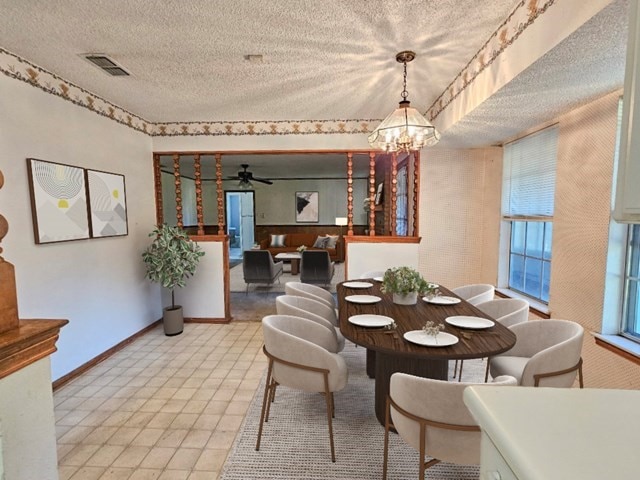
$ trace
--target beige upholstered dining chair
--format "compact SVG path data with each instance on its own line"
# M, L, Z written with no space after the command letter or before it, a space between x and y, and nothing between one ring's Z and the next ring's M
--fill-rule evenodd
M310 298L287 295L283 295L276 298L276 310L279 315L287 315L305 318L311 320L324 326L335 333L336 343L336 348L330 351L336 353L344 349L345 339L339 329L337 320L334 309L319 301Z
M501 299L491 300L477 305L477 308L481 310L488 315L503 325L509 328L517 324L522 323L527 321L529 316L529 302L523 299L509 298L507 299ZM485 383L488 379L491 358L488 358L486 368Z
M530 321L513 325L510 329L518 336L515 345L508 351L491 358L490 371L492 376L509 375L517 379L519 385L528 386L563 387L571 387L579 374L579 386L583 388L582 360L581 354L584 332L583 327L578 323L565 320L551 319Z
M319 286L300 282L285 282L285 292L287 295L291 295L310 298L315 300L322 301L332 308L337 308L337 304L334 296L330 292Z
M365 272L358 277L361 279L366 279L379 277L383 277L385 273L385 270L371 270L373 271L369 271Z
M326 403L331 459L335 463L335 455L332 420L334 413L334 392L342 390L346 386L348 376L347 365L341 356L328 350L335 343L335 336L325 327L308 319L283 315L270 315L262 319L264 343L263 351L269 360L256 447L256 451L260 449L261 440L264 423L268 422L271 404L275 402L276 387L281 386L309 392L318 392L324 394Z
M442 461L466 465L480 464L480 430L463 401L463 390L470 385L478 385L471 383L453 383L445 381L419 377L402 373L395 373L391 376L389 394L386 405L383 471L383 480L387 476L389 431L393 427L404 441L419 452L419 479L423 480L426 469ZM505 376L497 378L491 385L513 386L517 384L516 378ZM429 455L433 459L425 462L425 455Z
M495 294L495 286L488 284L470 284L451 289L451 291L464 300L473 305L476 305L493 299Z

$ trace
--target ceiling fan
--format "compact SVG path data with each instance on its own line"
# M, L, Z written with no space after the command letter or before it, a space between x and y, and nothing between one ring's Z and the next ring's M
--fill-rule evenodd
M250 185L251 181L255 181L263 183L268 185L272 185L273 183L271 180L263 178L253 176L252 172L248 171L249 165L247 164L240 164L243 169L242 171L238 171L236 176L229 176L226 178L234 180L239 180L239 185L245 184L246 185Z

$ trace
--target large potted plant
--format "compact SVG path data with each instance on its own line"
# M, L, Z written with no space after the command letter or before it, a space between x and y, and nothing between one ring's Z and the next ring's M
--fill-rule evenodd
M143 253L142 257L146 267L146 277L153 281L171 290L171 306L163 309L163 321L164 331L167 336L182 334L184 324L182 306L176 305L174 291L176 287L185 287L186 279L195 273L196 266L204 253L199 246L188 237L187 233L180 228L163 224L152 231L149 236L154 238L152 242Z
M435 288L423 278L419 272L409 267L404 266L387 269L385 272L381 289L385 293L393 293L393 303L404 305L416 305L418 294L424 294L431 291Z

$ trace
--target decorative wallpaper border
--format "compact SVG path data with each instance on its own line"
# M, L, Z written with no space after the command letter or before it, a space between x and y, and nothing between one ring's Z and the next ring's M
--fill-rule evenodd
M146 120L0 47L0 71L10 77L23 82L138 131L153 136L232 136L257 135L366 134L371 132L383 119L316 120L242 121L220 122L181 122L153 123ZM557 0L522 0L467 64L428 109L425 115L432 121L466 89L477 77L484 70L522 34L524 30L549 8ZM542 7L537 5L543 1Z
M470 85L474 82L478 75L493 63L499 55L503 53L536 19L546 12L548 8L554 4L556 0L522 0L502 24L496 30L479 50L427 110L425 116L432 121Z
M151 123L136 115L38 66L0 47L0 71L11 78L22 81L47 93L55 95L76 105L87 109L138 131L149 134L151 129Z
M154 124L150 135L157 136L198 136L202 135L215 136L262 135L291 135L320 134L363 134L372 132L371 124L378 125L383 119L354 119L352 120L311 120L289 121L257 121L253 122L245 121L219 122L192 122L158 123Z

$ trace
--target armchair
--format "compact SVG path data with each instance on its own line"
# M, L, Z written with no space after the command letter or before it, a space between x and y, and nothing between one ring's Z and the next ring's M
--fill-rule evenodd
M249 284L253 283L272 284L277 279L279 283L279 278L283 272L283 262L274 262L269 251L263 250L248 250L243 252L243 268L244 280L246 284L246 293L248 293Z

